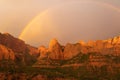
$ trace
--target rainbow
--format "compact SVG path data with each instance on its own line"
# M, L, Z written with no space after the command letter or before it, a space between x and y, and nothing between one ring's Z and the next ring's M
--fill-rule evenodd
M31 25L35 22L37 21L35 20L39 20L37 19L43 16L48 13L49 9L46 10L41 13L39 14L41 15L37 15L34 19L31 19L33 20L29 22L29 23L23 30L19 36L20 39L22 39L22 38L26 32L26 30L28 30L30 25Z
M51 9L48 9L44 11L35 17L23 30L19 36L20 39L23 39L23 37L27 31L30 27L30 25L32 25L35 21L36 23L36 19L37 20L41 17L48 13ZM99 5L105 7L106 7L115 11L119 13L120 13L120 9L117 7L113 5L106 3L95 1L78 1L76 2L85 3L93 3L97 5ZM72 3L71 1L70 3ZM67 4L69 4L68 2ZM32 33L34 33L33 31ZM64 5L65 5L65 4L64 3Z

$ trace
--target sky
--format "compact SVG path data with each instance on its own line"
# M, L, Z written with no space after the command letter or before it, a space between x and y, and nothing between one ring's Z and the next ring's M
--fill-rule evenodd
M120 0L0 0L0 32L6 33L6 32L11 34L16 37L20 38L26 42L27 43L36 46L42 45L46 45L48 44L50 39L55 38L57 38L62 44L66 44L68 42L74 43L80 40L84 40L86 41L90 40L105 39L115 36L118 36L120 31L120 4Z

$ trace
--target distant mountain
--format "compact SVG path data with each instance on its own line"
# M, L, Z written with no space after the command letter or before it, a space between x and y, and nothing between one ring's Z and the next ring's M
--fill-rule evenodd
M44 50L42 46L41 48L40 46L39 51L41 54L42 55L46 53L44 52L49 53L49 58L54 59L63 60L61 59L65 60L63 59L69 59L75 56L79 53L81 53L85 54L94 52L96 53L105 54L120 55L120 36L116 37L115 37L111 39L105 40L90 41L85 43L86 42L81 41L75 44L67 43L66 46L64 46L60 45L58 41L55 39L51 40L49 46L49 48L48 49L44 47Z
M116 56L118 55L119 57L120 53L120 36L116 37L106 40L101 40L85 42L81 41L75 44L68 43L64 46L59 43L57 39L52 39L49 44L49 46L50 47L46 48L43 46L42 46L38 48L31 46L27 44L23 41L19 39L14 37L8 33L3 33L5 34L0 33L0 49L1 47L0 51L2 54L0 55L0 59L10 59L15 60L19 62L19 59L24 62L29 61L31 64L30 60L30 56L31 58L34 57L39 63L39 60L45 59L45 57L48 61L48 59L53 60L68 60L76 56L80 53L84 54L93 53L98 53L102 55L112 55Z
M45 46L41 46L37 48L33 46L27 44L23 41L19 39L14 37L8 33L3 33L5 34L0 33L0 80L10 80L14 79L18 80L18 76L20 80L46 80L111 80L111 79L115 80L119 80L120 72L120 36L112 38L107 40L103 40L91 41L87 42L81 41L75 44L67 43L65 46L60 44L57 39L52 39L49 44L49 46L47 49Z

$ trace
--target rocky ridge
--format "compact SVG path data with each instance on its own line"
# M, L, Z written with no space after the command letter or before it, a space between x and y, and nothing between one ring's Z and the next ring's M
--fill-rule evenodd
M0 33L0 60L12 60L17 63L18 62L22 62L26 64L32 60L34 59L32 59L33 55L34 57L38 57L37 56L39 53L37 48L30 46L23 41L19 39L14 37L8 33L2 33L4 34Z
M45 48L41 47L39 49L41 55L48 53L49 53L49 58L54 59L62 60L65 59L69 59L75 56L80 53L81 53L85 54L94 52L102 54L109 54L116 55L120 55L120 36L116 37L115 37L111 39L105 40L101 40L93 41L85 42L81 41L75 44L68 43L64 46L60 45L58 41L55 39L51 40L49 46L49 48L48 49L44 47ZM44 56L45 58L45 55Z
M28 80L26 79L35 80L82 80L95 80L99 78L99 80L110 80L111 78L115 80L119 80L120 66L120 36L112 38L107 40L103 40L91 41L87 42L81 41L75 44L68 43L64 46L59 43L57 39L52 39L49 44L49 46L47 49L45 46L41 46L38 48L31 46L27 44L23 41L14 37L7 33L3 34L0 34L0 79L3 80L10 80L14 79L19 80ZM29 76L28 74L29 72Z

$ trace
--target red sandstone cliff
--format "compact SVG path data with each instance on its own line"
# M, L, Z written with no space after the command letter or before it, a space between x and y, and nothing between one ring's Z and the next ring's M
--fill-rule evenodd
M49 53L49 57L52 59L58 59L60 60L65 59L69 59L75 56L80 53L81 53L85 54L94 52L102 54L109 54L116 55L120 55L120 36L116 37L115 37L111 39L105 40L90 41L85 43L86 42L80 41L79 43L73 44L68 43L66 46L62 47L56 39L51 40L49 46L49 48L48 49L44 47L40 48L39 49L41 56L42 54L41 58L44 54L44 58L45 57L44 53L45 55L48 51Z
M27 64L32 62L30 61L35 61L33 59L37 57L38 57L38 55L39 53L37 48L30 46L26 44L25 43L25 42L19 39L14 37L8 33L3 33L5 34L0 33L0 60L5 59L10 59L17 62L17 63L20 62L26 63Z
M15 55L13 51L9 48L6 47L2 45L0 45L0 60L6 59L7 60L15 60Z

